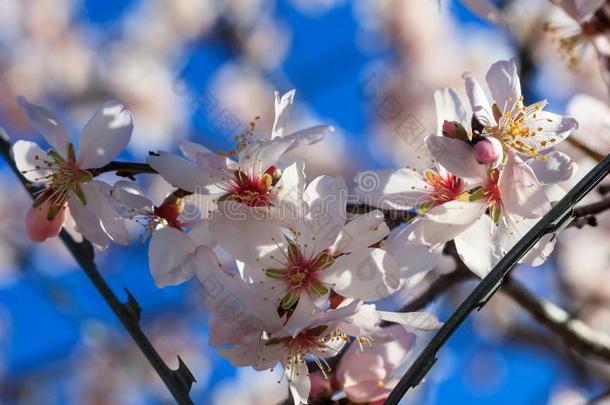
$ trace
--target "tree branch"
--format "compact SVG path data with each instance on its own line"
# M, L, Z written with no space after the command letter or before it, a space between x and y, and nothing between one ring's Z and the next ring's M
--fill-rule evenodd
M574 147L587 155L593 159L597 162L603 161L604 156L600 153L594 150L581 142L573 136L571 136L566 139L568 143Z
M549 301L537 297L521 284L510 278L507 279L501 291L510 297L520 306L525 310L535 319L562 339L566 346L579 352L580 354L595 357L606 362L610 363L610 336L604 333L595 330L587 325L579 319L571 317L566 311Z

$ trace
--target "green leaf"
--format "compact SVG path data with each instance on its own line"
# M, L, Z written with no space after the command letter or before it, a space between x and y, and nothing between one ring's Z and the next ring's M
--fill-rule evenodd
M298 291L293 290L289 290L289 291L284 297L282 300L281 304L281 308L285 310L287 310L291 308L296 305L298 301L300 296L298 292Z

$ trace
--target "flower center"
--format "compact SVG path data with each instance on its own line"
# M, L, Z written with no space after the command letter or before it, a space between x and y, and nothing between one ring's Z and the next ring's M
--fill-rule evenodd
M234 174L234 178L229 181L226 188L228 193L221 197L218 201L234 200L251 207L255 207L268 206L272 205L273 199L275 194L272 188L274 179L273 174L270 170L276 171L278 169L272 166L261 175L255 174L247 174L237 169Z
M283 282L287 291L281 302L281 308L287 310L293 307L298 301L300 294L303 292L319 295L323 295L328 293L328 289L325 285L321 283L318 277L319 272L327 268L332 264L334 260L331 254L326 249L315 256L309 258L303 255L298 246L295 242L289 242L286 257L286 261L282 267L274 269L265 269L265 274L269 277Z
M539 102L526 107L523 103L523 95L517 101L507 98L502 114L499 111L498 107L495 103L493 108L497 111L498 119L498 127L492 131L496 138L500 140L505 147L513 149L523 154L528 154L532 157L536 157L538 153L536 149L526 142L524 140L528 138L534 138L545 129L540 125L544 123L553 122L551 118L544 118L539 115L543 107ZM556 142L555 137L547 140L540 140L540 147L546 147L548 143L552 143Z
M427 169L424 173L424 177L427 183L431 187L430 198L433 205L439 205L459 198L464 192L464 185L462 179L450 173L440 174L433 170Z
M54 150L49 150L45 156L34 155L35 166L33 170L40 171L46 174L33 180L42 183L42 189L35 193L34 207L39 207L45 202L49 201L49 207L48 216L51 221L66 204L68 197L71 192L75 194L84 205L87 203L85 195L81 188L81 184L92 180L93 177L91 173L78 167L73 145L71 143L68 149L68 156L67 160Z

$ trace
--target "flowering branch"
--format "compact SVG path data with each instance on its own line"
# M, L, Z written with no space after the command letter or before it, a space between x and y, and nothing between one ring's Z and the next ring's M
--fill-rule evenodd
M61 240L114 313L129 333L146 358L166 385L178 404L194 404L188 395L192 384L195 380L192 374L179 356L179 365L177 370L170 369L160 356L139 325L141 314L141 308L130 292L125 288L128 300L126 303L121 302L105 281L97 269L94 260L94 250L90 242L85 239L80 243L76 242L65 229L60 232ZM25 179L16 166L11 156L9 139L4 130L0 127L0 153L13 171L32 196L34 191L29 185L30 183Z
M506 277L514 266L520 260L548 233L558 233L571 221L574 205L592 190L610 171L610 155L609 155L591 171L573 188L503 257L493 269L475 288L440 329L421 353L388 397L386 404L394 405L400 401L408 389L419 384L436 361L436 354L473 310L482 308L485 304L501 286Z

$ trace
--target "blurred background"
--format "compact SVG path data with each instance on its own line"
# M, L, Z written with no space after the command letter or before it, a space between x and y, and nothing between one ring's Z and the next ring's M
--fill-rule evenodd
M267 131L273 122L273 91L297 90L293 127L332 123L338 130L319 144L299 150L293 157L305 158L309 178L321 173L344 175L349 181L359 169L413 165L423 150L423 138L436 130L433 91L451 85L463 93L461 74L469 70L481 79L494 60L518 56L526 103L548 97L550 111L591 117L591 111L572 99L582 93L599 99L599 111L579 139L604 154L610 150L610 129L606 90L594 52L583 49L577 70L570 70L557 51L557 39L541 30L544 22L570 23L567 17L545 0L499 2L509 27L496 26L479 17L458 1L402 0L0 0L0 123L14 139L40 140L14 101L18 94L56 111L75 136L100 103L118 98L135 114L135 131L123 160L144 161L149 150L177 150L176 138L185 137L218 151L232 149L235 137L257 116L262 116L256 130ZM30 200L4 162L0 162L0 404L171 404L169 393L80 269L57 239L34 245L27 240L23 220ZM448 344L426 382L406 399L409 403L584 404L610 383L610 367L581 358L561 347L555 338L500 294L484 310L472 317ZM273 373L234 368L207 344L207 319L196 284L156 289L146 266L146 245L136 238L130 248L114 247L96 256L101 272L120 297L127 286L143 308L143 327L168 364L176 368L178 353L197 378L191 395L197 404L272 404L284 400L288 388ZM542 268L518 268L516 278L598 329L610 331L610 221L601 217L597 228L571 229L564 233L554 256ZM430 306L443 320L473 285L466 283ZM170 187L156 176L139 176L138 181L158 203ZM584 173L594 162L566 146Z

